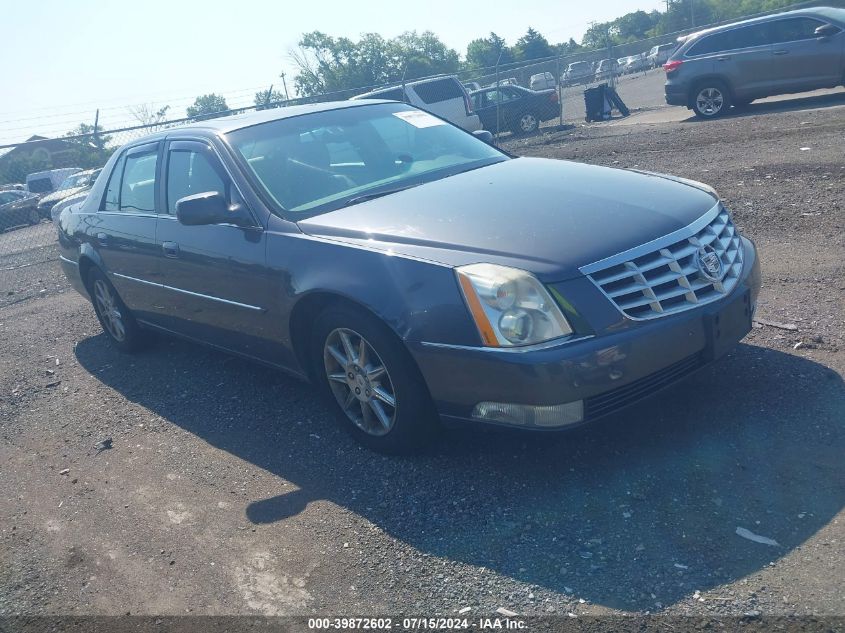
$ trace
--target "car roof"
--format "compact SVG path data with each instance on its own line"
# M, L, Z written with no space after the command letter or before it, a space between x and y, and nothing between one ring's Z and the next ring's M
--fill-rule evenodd
M689 34L678 38L681 43L685 45L706 35L733 29L739 27L765 23L767 22L790 17L816 17L820 16L833 19L845 20L845 10L828 7L814 7L772 14L729 23L695 32Z

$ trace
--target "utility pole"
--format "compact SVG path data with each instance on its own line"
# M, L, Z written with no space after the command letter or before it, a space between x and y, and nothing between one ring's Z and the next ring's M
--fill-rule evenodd
M95 115L93 130L93 141L94 145L99 151L100 145L98 137L98 129L99 109L97 109Z
M286 84L285 76L286 76L285 72L282 72L280 76L283 82L283 84L285 95L285 100L288 101L289 99L288 92Z

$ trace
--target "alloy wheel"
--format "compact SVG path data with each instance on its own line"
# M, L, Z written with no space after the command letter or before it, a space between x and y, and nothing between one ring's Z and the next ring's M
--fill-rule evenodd
M725 101L724 96L718 88L712 87L701 89L696 98L696 103L698 111L707 116L716 116L722 110Z
M376 351L364 337L351 329L339 328L330 332L324 344L324 365L328 383L337 402L345 414L356 426L369 435L378 436L386 435L394 426L396 419L397 405L394 387L386 367Z
M538 122L536 118L533 114L528 113L523 115L520 119L519 125L521 130L526 133L534 131L538 126Z
M123 321L123 317L119 309L115 295L105 281L101 279L97 279L94 283L94 295L98 310L104 326L108 332L116 341L121 342L125 340L126 336L126 330Z

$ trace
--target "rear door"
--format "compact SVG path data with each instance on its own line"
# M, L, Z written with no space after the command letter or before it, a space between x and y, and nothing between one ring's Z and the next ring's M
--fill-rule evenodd
M157 171L162 143L156 142L129 148L120 157L110 175L105 194L98 209L78 224L83 228L84 236L80 236L99 255L106 274L120 296L137 318L151 322L157 322L158 312L156 306L160 298L158 252L155 241L157 218L156 193L158 186Z
M773 44L773 81L776 88L773 93L794 92L838 85L842 79L842 60L844 35L841 29L835 35L824 37L817 37L814 30L827 23L811 17L794 17L769 22L770 34Z
M223 224L188 226L181 224L176 217L176 203L181 198L198 193L215 192L222 194L230 205L247 206L217 154L208 142L197 140L172 140L167 143L164 168L164 185L160 192L160 204L164 210L157 228L156 244L161 256L162 282L167 293L163 308L167 328L184 335L261 359L269 360L267 345L261 342L270 332L266 309L269 301L269 284L266 269L266 235L258 221L248 227Z

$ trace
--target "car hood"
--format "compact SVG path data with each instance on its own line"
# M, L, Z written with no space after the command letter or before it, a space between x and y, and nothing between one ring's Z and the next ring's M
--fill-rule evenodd
M545 281L559 281L580 275L578 268L674 232L690 224L718 203L714 193L703 185L667 176L595 166L566 161L519 157L299 221L298 225L305 234L339 240L399 255L421 258L452 266L481 262L497 263L529 270Z
M82 187L77 187L59 190L42 197L40 200L40 204L52 202L58 202L70 196L91 188L87 186L80 186Z

